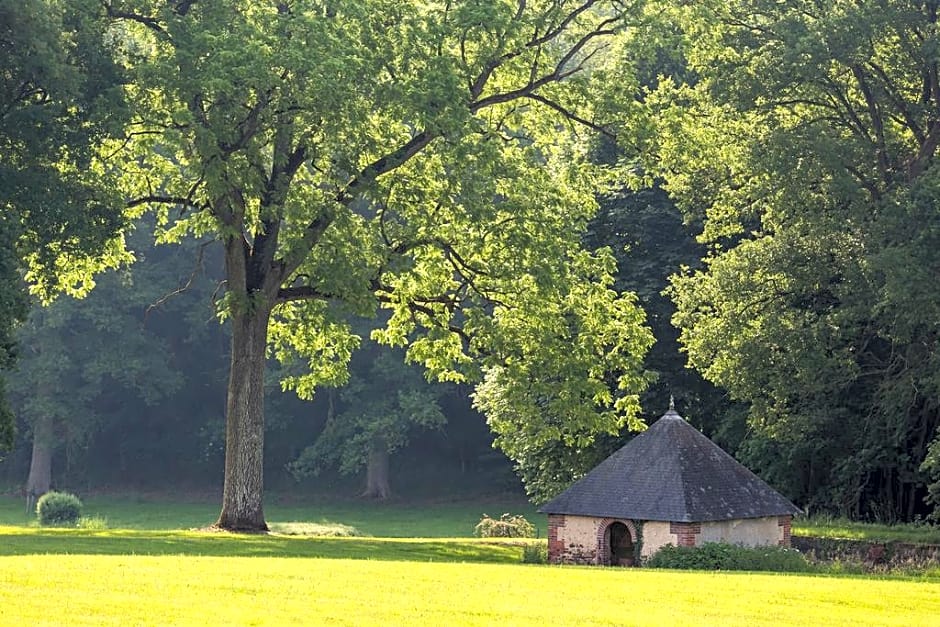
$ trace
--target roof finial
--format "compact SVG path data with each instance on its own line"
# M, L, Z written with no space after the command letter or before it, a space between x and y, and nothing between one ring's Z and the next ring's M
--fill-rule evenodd
M674 396L670 394L669 410L671 411L675 411L675 407Z

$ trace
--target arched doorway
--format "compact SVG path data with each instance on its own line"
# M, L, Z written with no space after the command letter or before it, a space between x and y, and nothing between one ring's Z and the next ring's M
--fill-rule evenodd
M633 566L635 562L634 545L630 531L624 523L616 521L608 526L605 534L606 546L609 547L609 564L613 566Z

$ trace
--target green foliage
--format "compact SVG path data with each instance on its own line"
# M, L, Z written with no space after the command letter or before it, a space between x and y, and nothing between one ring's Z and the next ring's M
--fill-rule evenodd
M651 568L702 570L731 570L793 572L806 572L811 570L811 566L798 550L776 546L758 547L745 547L721 543L706 543L695 547L681 547L666 545L660 549L643 564Z
M498 434L525 433L538 443L561 437L586 446L597 432L615 433L628 422L636 426L643 354L652 342L634 297L612 291L612 256L583 251L579 237L596 206L592 195L606 174L587 160L584 126L602 127L610 116L593 106L611 59L601 51L617 42L633 15L632 4L607 0L585 4L421 1L255 3L242 0L176 4L139 0L111 10L112 31L127 77L135 123L126 139L102 147L114 157L132 212L153 211L166 241L211 234L226 246L225 316L267 330L276 355L306 358L308 370L290 376L288 385L309 396L317 386L344 384L351 353L358 342L348 320L388 309L387 325L372 334L378 342L407 347L407 356L440 381L486 381L477 399ZM260 482L260 469L231 468L229 479ZM233 426L257 429L264 419L246 415L230 415ZM521 454L520 442L513 438L498 442L511 455ZM252 509L260 513L261 494L251 487ZM233 368L233 382L249 370Z
M51 491L41 496L36 503L36 512L40 525L45 526L63 525L68 526L77 525L81 516L82 503L79 498L71 493Z
M934 519L940 521L940 431L937 436L930 445L926 456L920 468L926 474L929 479L927 501L935 506L932 516Z
M14 430L14 418L7 405L6 384L2 372L11 367L16 356L16 347L14 339L14 327L25 318L27 311L27 302L18 272L18 263L13 251L12 223L8 215L0 213L0 288L0 352L0 451L7 450L13 444Z
M940 421L937 320L940 300L931 285L940 271L936 253L940 228L934 123L940 104L923 85L934 64L933 5L914 2L772 3L755 12L752 2L675 3L672 8L683 29L690 75L662 82L644 94L643 107L655 132L638 136L649 173L658 177L689 219L703 221L702 243L709 245L704 267L686 270L673 278L674 319L690 364L708 380L749 406L747 437L737 455L809 509L882 520L912 519L921 513L926 475L919 469Z
M4 71L0 77L0 370L10 368L13 356L12 328L26 317L24 273L37 290L48 296L55 287L82 294L92 285L91 273L128 257L117 251L116 233L122 222L120 200L104 172L90 166L95 145L118 129L124 118L120 99L119 78L103 40L103 25L93 2L82 0L64 3L51 0L1 1L0 6L0 48L3 52ZM10 447L13 436L13 418L6 404L3 381L0 377L0 450Z
M517 538L528 538L535 537L535 526L523 516L504 513L498 519L494 519L484 514L474 529L474 535L484 538L496 538L500 537Z
M433 386L425 381L418 370L403 363L403 354L370 342L353 364L353 379L340 391L338 408L331 403L325 426L313 446L307 447L291 465L292 472L298 477L320 473L323 469L336 465L343 474L356 473L366 465L372 452L394 454L408 443L410 434L416 429L440 429L446 421L437 399L443 391L442 386Z
M504 434L500 436L501 442L500 446L513 451L514 469L521 479L527 494L534 503L540 504L546 502L567 488L576 480L591 470L615 449L617 440L610 436L602 433L595 436L591 444L580 446L566 443L563 439L546 442L540 445L535 444L525 432Z
M522 562L528 564L548 564L548 546L546 541L538 541L526 544L523 547Z
M192 292L172 299L167 296L179 289L185 277L195 272L191 255L195 246L157 252L148 246L148 225L142 221L126 240L138 250L139 262L128 268L99 274L95 291L81 301L66 294L47 306L35 305L15 336L23 348L16 372L9 377L10 402L25 433L33 439L44 438L42 444L52 451L68 450L74 462L94 443L94 437L106 429L131 430L155 414L169 409L158 405L183 387L183 374L178 371L184 350L190 349L203 321L185 320L200 314L196 306L200 297L208 299L208 284L192 275L189 287ZM141 444L125 434L119 444L125 452ZM163 325L171 313L179 316L172 334ZM184 420L194 419L190 405L179 409L189 414ZM206 302L201 317L211 316L211 306ZM150 429L145 438L153 441L155 429ZM161 430L166 428L166 420L160 418ZM145 458L137 453L137 463L143 463Z
M121 89L122 76L111 57L105 34L107 26L96 3L86 0L65 3L48 0L8 1L0 2L0 46L4 51L5 70L0 80L0 104L3 112L0 124L0 213L16 222L16 252L28 267L27 277L45 297L56 289L84 294L93 284L90 273L127 259L114 235L122 225L121 200L112 177L114 171L94 162L94 151L100 142L119 133L126 118Z

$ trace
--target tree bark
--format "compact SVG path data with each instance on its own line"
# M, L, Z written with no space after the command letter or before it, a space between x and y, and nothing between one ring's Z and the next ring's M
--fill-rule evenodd
M389 455L386 444L381 441L374 442L370 451L367 466L366 488L361 497L385 500L389 498L391 494L389 479Z
M264 445L263 384L265 361L265 351L270 308L263 304L232 313L232 326L231 356L226 415L226 448L222 511L216 524L217 528L243 532L263 532L268 530L263 514L263 453Z
M54 433L52 419L47 416L37 419L33 427L32 453L29 472L26 484L27 497L31 496L38 497L48 492L51 486L52 470L52 460L54 449Z

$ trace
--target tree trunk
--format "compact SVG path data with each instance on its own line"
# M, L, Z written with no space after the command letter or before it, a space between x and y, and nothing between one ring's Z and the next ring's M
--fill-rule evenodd
M260 304L232 314L231 358L226 413L226 441L225 468L222 509L216 526L221 529L244 532L262 532L268 530L263 514L263 450L264 446L263 385L266 340L270 309Z
M40 496L48 492L51 486L52 460L55 445L52 419L46 415L37 419L33 427L32 453L28 478L26 484L27 498Z
M391 494L389 482L389 455L386 444L381 441L374 442L370 451L367 466L366 490L360 495L364 498L371 498L384 500L389 498Z

